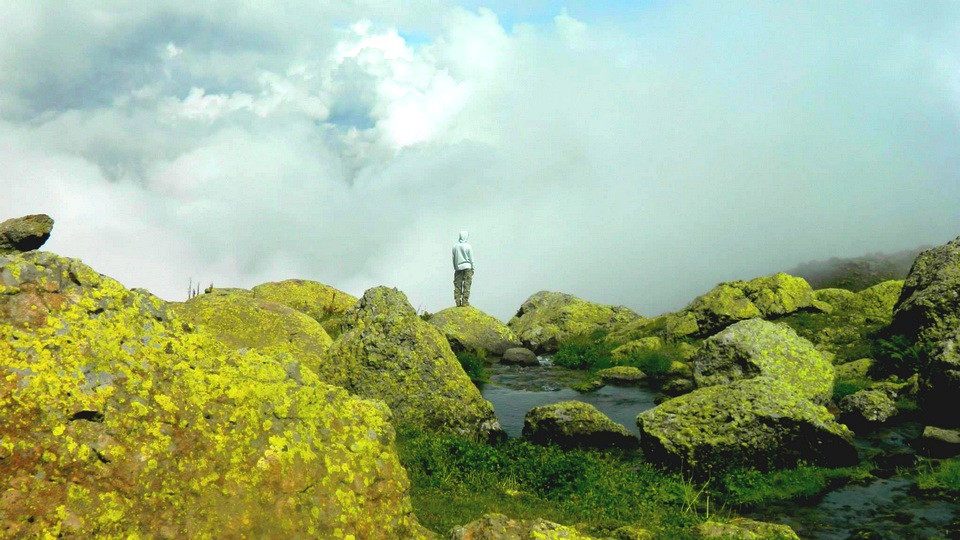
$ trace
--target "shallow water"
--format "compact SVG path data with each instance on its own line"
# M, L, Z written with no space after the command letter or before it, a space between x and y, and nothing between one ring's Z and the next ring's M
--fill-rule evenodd
M590 403L614 421L623 425L632 432L639 435L635 420L637 414L653 407L655 393L646 388L605 386L595 392L581 393L568 387L584 378L583 372L551 365L548 358L543 358L540 366L525 367L496 364L490 368L491 381L481 386L482 396L491 402L504 429L510 437L519 437L522 431L525 414L534 407L570 400L577 400Z

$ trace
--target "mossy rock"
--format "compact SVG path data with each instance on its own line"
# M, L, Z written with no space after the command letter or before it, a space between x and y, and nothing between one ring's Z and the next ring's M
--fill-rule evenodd
M793 387L770 377L756 377L723 385L710 386L673 398L637 416L637 423L641 432L641 447L647 460L664 465L688 469L698 474L708 474L711 470L732 467L790 467L801 461L828 466L842 466L857 463L857 453L852 441L852 434L844 425L837 423L826 408L811 401Z
M545 291L540 291L526 300L513 318L509 321L508 326L526 347L538 353L554 352L566 341L575 336L591 334L598 331L610 331L621 325L629 324L641 317L629 309L621 306L612 306L586 301L568 294Z
M40 252L0 257L0 269L18 277L19 292L3 295L0 328L0 474L6 493L0 499L0 537L287 537L424 538L430 534L417 524L409 496L409 482L396 454L389 409L378 403L360 399L321 381L311 369L289 354L234 350L208 334L193 331L156 297L129 290L76 261Z
M947 244L924 251L916 259L905 281L895 307L892 325L892 332L914 337L919 341L935 343L947 339L951 339L953 331L960 326L960 262L960 236Z
M592 537L581 533L577 529L541 519L519 520L509 518L502 514L487 514L476 520L463 526L453 528L447 535L448 540L596 540Z
M381 400L390 407L397 422L411 424L428 431L452 433L476 440L495 440L504 436L491 404L482 398L479 391L463 370L445 338L436 327L420 319L404 294L398 290L385 287L375 287L366 291L360 300L344 314L342 333L327 352L327 361L348 373L345 387L360 396Z
M264 300L281 304L306 314L321 324L325 331L332 336L338 335L340 331L340 319L345 312L356 303L357 298L344 292L319 282L299 279L292 279L279 282L270 282L259 285L252 289L254 296Z
M853 309L859 312L867 321L878 322L889 324L892 320L894 308L903 288L904 280L893 280L883 282L856 293Z
M39 249L49 238L55 221L50 216L43 214L36 214L6 220L0 223L0 255L10 253L22 252Z
M775 379L791 387L809 399L825 402L832 393L834 376L833 367L809 341L800 337L788 326L759 319L738 322L706 340L693 360L694 379L698 387L726 384L738 380L761 376Z
M814 295L815 299L830 305L831 309L841 309L856 299L856 293L846 289L834 288L829 288L825 289L819 289L814 291Z
M918 393L918 402L925 422L943 427L960 427L960 416L956 412L960 406L960 325L950 337L944 339L934 348L926 362L921 365L917 387Z
M699 524L696 529L700 538L708 539L737 540L799 540L798 534L788 525L758 521L745 518L735 518L728 521L722 522L711 519Z
M872 388L858 391L841 399L838 405L841 412L841 420L845 423L852 426L873 425L885 422L897 414L898 410L895 401L896 393L881 388Z
M645 338L636 339L628 342L615 348L611 351L611 356L614 360L621 361L626 359L635 354L647 351L655 351L661 349L663 345L663 341L658 337L643 337Z
M195 325L232 348L255 350L269 355L278 352L290 354L331 384L340 385L346 382L346 372L343 367L323 360L323 356L333 341L320 324L308 315L279 303L267 301L256 297L251 291L239 290L215 289L212 293L197 296L173 307L179 317Z
M707 293L694 300L684 311L692 314L696 320L698 328L695 334L702 337L711 335L738 321L755 318L777 318L807 308L814 308L816 299L812 290L806 280L783 273L779 273L771 276L762 277L747 281L738 281L722 283Z
M472 306L446 308L430 316L428 322L438 328L444 335L455 352L464 351L483 351L490 355L501 356L508 349L521 346L519 340L509 328L499 320Z
M526 413L522 433L523 437L537 444L555 444L564 448L633 448L637 446L637 438L623 426L611 420L591 404L578 401L565 401L533 408Z
M645 373L636 367L630 366L615 366L613 367L599 370L596 374L605 384L624 386L635 386L640 384L647 377Z
M874 364L874 360L869 358L865 358L849 362L835 366L835 379L845 379L866 378Z

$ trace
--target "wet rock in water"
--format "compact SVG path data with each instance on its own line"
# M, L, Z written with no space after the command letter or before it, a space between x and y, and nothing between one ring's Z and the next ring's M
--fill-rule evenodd
M607 331L640 318L636 313L622 306L612 306L586 301L568 294L545 291L541 291L528 298L508 324L524 346L538 353L555 352L563 342L577 335L590 334L599 330Z
M384 401L391 409L397 422L410 423L428 431L453 433L476 440L487 441L506 437L491 404L483 399L479 391L464 372L445 338L436 327L420 319L404 294L398 290L385 287L375 287L366 291L362 297L344 316L342 333L327 352L326 361L347 372L346 388L361 396Z
M871 425L885 422L897 414L898 410L895 401L896 394L884 389L865 389L846 396L840 400L838 405L841 412L841 421L850 425Z
M296 279L291 279L278 282L270 282L255 286L251 291L256 298L285 305L307 315L320 323L326 332L332 336L339 335L340 329L340 321L344 313L357 302L357 298L333 287L315 281Z
M515 347L505 350L501 358L501 363L506 364L511 364L529 366L539 366L540 364L536 354L531 350L521 347Z
M6 220L0 223L0 255L10 253L24 252L38 249L49 239L54 223L53 219L49 216L44 214L36 214Z
M328 384L290 354L234 349L182 320L159 298L129 289L74 260L36 251L0 257L0 273L17 282L0 293L0 441L0 476L7 491L0 499L0 537L41 537L53 530L66 537L295 537L307 533L322 538L352 535L357 538L427 538L412 512L408 480L397 456L389 410L379 403L349 395L346 390Z
M669 466L690 468L696 472L707 472L714 468L745 466L763 468L790 466L802 461L828 466L842 466L856 463L857 457L850 430L838 423L826 408L811 401L794 387L769 377L757 377L722 385L706 387L674 398L638 415L637 421L641 434L641 447L647 460Z
M539 444L553 443L565 448L608 448L612 447L627 448L636 447L638 442L636 437L623 426L614 422L590 404L578 401L566 401L534 408L526 414L522 433L524 438Z
M646 378L646 374L638 368L631 366L615 366L613 367L599 370L596 374L605 384L620 386L634 386L638 385Z
M734 324L705 341L693 359L694 380L699 387L725 384L738 380L761 376L775 379L795 389L809 399L825 402L832 393L833 381L833 367L813 345L789 327L759 319L752 319Z
M946 458L960 455L960 430L939 428L935 426L926 426L922 434L915 444L918 449L931 457L938 458Z
M924 251L916 259L905 281L894 311L891 331L922 341L935 343L947 339L952 339L956 329L960 326L960 236L947 244Z
M428 322L438 328L444 335L455 352L466 351L483 351L492 356L502 356L508 349L521 346L519 340L510 329L504 323L472 306L446 308L430 316Z
M701 538L710 539L720 539L729 540L733 539L754 540L780 539L785 540L800 540L795 531L789 525L764 522L743 518L734 518L727 522L721 522L710 520L704 522L697 526L697 532Z
M343 367L325 361L323 356L333 341L320 324L309 316L285 305L256 298L251 291L240 289L215 289L210 293L197 296L183 303L174 305L173 309L182 320L192 323L233 349L255 350L266 354L287 353L297 359L331 384L344 385L347 374Z
M541 519L521 520L512 519L502 514L487 514L471 523L451 529L446 538L452 540L594 540L594 537L584 535L574 528L561 525Z
M960 325L952 333L935 346L925 362L921 364L917 386L918 404L922 412L924 422L944 427L960 427L960 416L956 413L960 405Z

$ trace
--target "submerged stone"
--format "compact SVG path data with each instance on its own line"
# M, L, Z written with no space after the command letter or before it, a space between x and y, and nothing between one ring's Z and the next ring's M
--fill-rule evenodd
M608 448L612 447L632 448L637 446L637 438L623 426L611 420L591 404L578 401L565 401L530 409L524 418L523 437L538 444L553 443L565 448Z
M519 340L505 324L493 317L472 306L464 306L445 309L430 316L428 322L438 328L444 335L455 352L464 351L481 351L494 356L502 356L506 350L520 346Z
M586 335L598 331L609 331L619 326L636 320L641 317L627 308L620 306L612 306L586 301L568 294L545 291L541 291L528 298L522 305L515 316L509 321L508 326L526 347L538 353L555 352L562 343L577 335Z

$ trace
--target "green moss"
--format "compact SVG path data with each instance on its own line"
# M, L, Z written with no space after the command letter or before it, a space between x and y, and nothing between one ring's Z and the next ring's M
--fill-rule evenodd
M193 332L154 297L126 289L76 261L33 252L3 262L4 268L19 265L21 277L34 273L23 287L46 292L32 296L46 312L43 320L21 324L23 314L15 309L0 310L8 316L0 324L0 412L0 474L8 491L0 506L6 533L16 536L66 535L123 537L162 534L194 537L310 535L329 538L424 537L411 509L407 480L394 451L389 411L380 404L359 399L321 381L312 370L285 353L237 352L203 332Z
M612 421L591 404L574 400L560 402L533 408L525 416L523 431L523 437L539 444L555 444L568 448L578 447L605 448L615 447L622 448L636 448L638 439L623 426Z
M485 382L489 382L489 375L486 370L487 360L484 353L461 351L454 354L464 371L472 381L481 383Z
M960 499L960 457L949 458L934 465L928 464L920 470L917 480L917 487L925 492L939 494L955 499Z
M869 378L853 376L855 377L849 377L837 378L834 383L832 398L836 403L845 397L867 388L873 383Z

